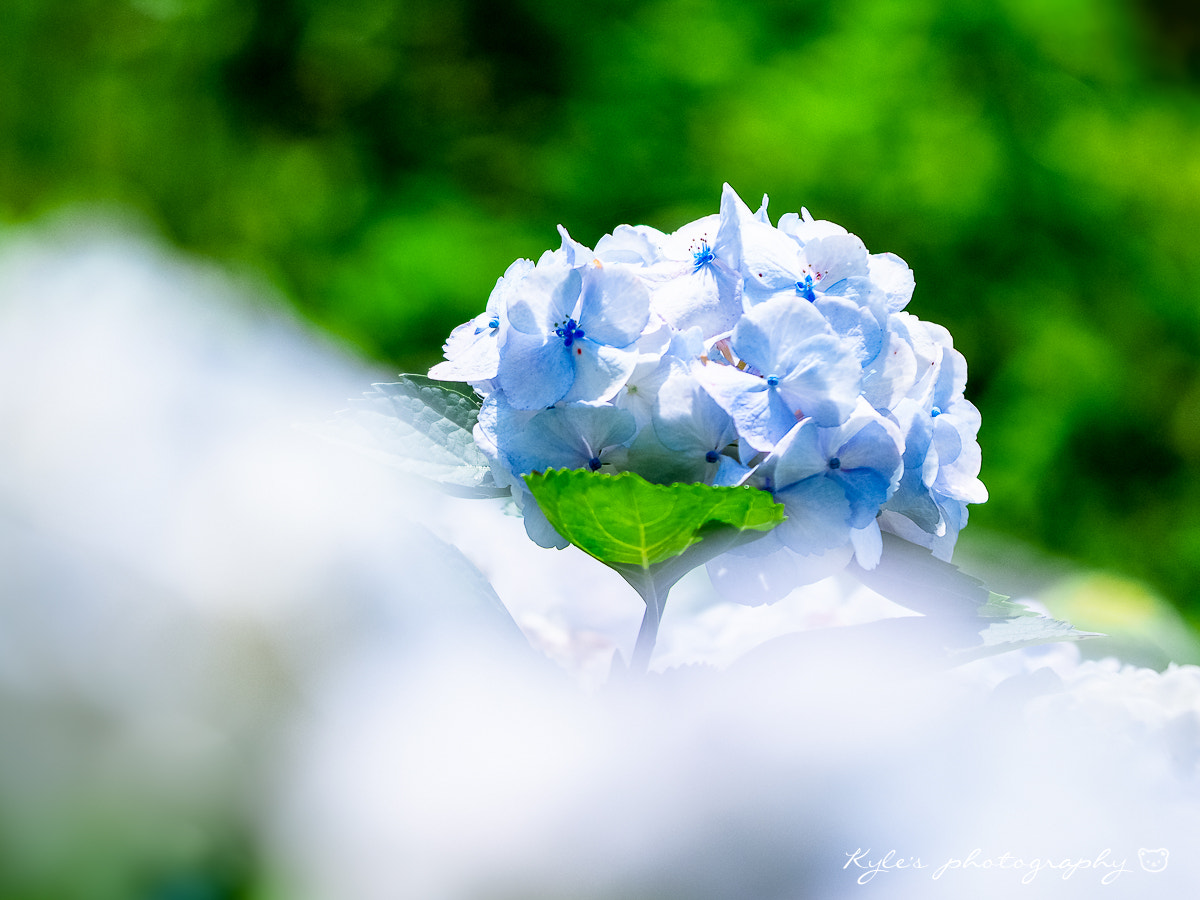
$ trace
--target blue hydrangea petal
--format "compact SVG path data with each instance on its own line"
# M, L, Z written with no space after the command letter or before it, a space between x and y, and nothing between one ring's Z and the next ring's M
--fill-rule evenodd
M963 438L950 415L940 415L932 420L933 444L936 449L940 465L948 465L954 463L963 451L964 447Z
M783 489L817 475L824 475L828 468L829 455L822 442L822 431L813 420L807 419L795 425L779 442L763 465L764 474L768 475L777 489Z
M819 553L801 555L786 547L772 531L761 539L719 556L707 564L707 570L714 587L727 600L750 606L774 603L784 598L797 587L814 583L844 570L854 553L850 543Z
M885 504L885 509L906 517L924 532L933 535L945 528L939 509L922 477L921 469L906 469L903 474L896 490Z
M736 429L731 417L699 383L692 371L679 369L667 377L660 386L652 415L653 428L664 446L682 453L704 453L710 450L721 450L736 438Z
M909 392L913 390L918 381L918 360L911 344L906 339L906 333L889 330L884 335L881 350L874 359L864 365L862 380L862 393L874 408L891 409Z
M717 469L711 479L710 483L716 486L736 486L744 483L751 472L749 468L736 460L726 455L721 455L717 463Z
M600 238L595 249L595 256L604 262L624 263L642 266L651 266L663 260L661 245L666 236L662 232L647 226L638 226L620 225L611 233Z
M915 279L912 271L902 258L893 253L887 252L870 255L868 263L869 277L885 293L887 310L894 312L903 310L912 297L915 286Z
M870 570L875 568L881 559L882 551L882 536L880 528L876 520L873 518L868 524L860 528L852 527L850 531L850 538L856 561L863 569Z
M715 589L726 599L747 606L758 606L777 602L785 597L800 583L795 562L796 557L780 540L776 532L778 528L740 549L719 555L705 566Z
M842 296L822 295L815 301L818 309L838 336L849 341L853 345L855 354L861 366L877 358L883 347L884 332L872 310L865 308L849 298Z
M713 248L722 223L721 214L713 214L690 222L664 238L661 247L664 258L673 261L692 265L695 259L694 254L704 244Z
M722 266L710 266L695 271L679 272L670 278L657 281L651 285L651 309L676 330L699 327L705 339L728 333L733 329L742 314L741 280L736 274Z
M816 475L775 493L776 500L785 504L787 518L774 531L785 545L801 554L819 553L846 544L849 540L851 506L840 484L822 475Z
M795 415L780 396L778 390L769 388L764 379L729 366L710 364L696 370L696 377L712 397L734 420L739 437L754 450L770 451L796 422Z
M780 379L779 392L794 417L812 417L821 426L836 426L846 421L853 411L859 398L862 375L851 345L831 335L818 335L805 343L802 354L793 360L794 367Z
M619 349L585 339L574 343L566 353L573 366L574 379L570 388L560 399L571 401L604 402L612 399L626 384L636 368L638 357L636 350Z
M527 419L517 415L500 415L502 445L508 448L508 460L513 471L520 474L552 468L584 468L611 448L625 443L634 437L637 428L629 412L610 406L577 403L562 405L539 411Z
M570 543L560 535L546 517L530 493L525 489L526 496L521 508L523 522L527 535L535 544L546 549L565 549Z
M575 378L575 366L571 358L571 351L553 334L527 334L517 331L510 331L500 357L497 380L508 401L514 408L528 410L545 408L559 401L570 391Z
M803 249L805 259L812 271L819 290L829 290L831 286L853 276L869 276L869 255L863 242L854 234L842 233L818 237L805 242Z
M457 327L452 331L444 345L445 361L437 364L430 369L429 377L445 381L481 382L496 377L499 364L498 320L490 313L485 313ZM491 327L493 322L497 324L496 328Z
M642 280L629 270L610 266L584 268L582 276L583 283L579 311L579 324L590 338L601 343L620 348L627 347L635 341L647 326L649 315L650 295Z
M609 455L608 459L622 471L633 471L650 481L659 484L704 482L711 468L700 454L682 454L663 446L651 428L643 428L626 449L616 448Z
M592 262L595 258L595 253L589 248L570 237L565 227L559 224L557 229L562 241L560 249L561 257L572 267L579 267Z
M884 419L872 410L865 412L860 405L859 412L843 431L845 435L841 444L836 450L842 469L852 469L869 468L878 470L890 481L893 475L899 477L898 469L901 465L901 446L903 439L895 424Z
M801 214L787 213L781 216L777 225L779 230L791 236L803 245L819 239L831 236L848 235L847 229L828 220L815 220L806 208L802 208Z
M838 483L849 506L847 522L852 528L861 528L874 519L887 499L891 485L888 475L876 469L864 468L851 469L841 468L829 474L828 479Z
M745 280L747 291L759 295L789 290L794 291L797 281L801 280L804 267L804 258L800 247L796 242L769 225L754 221L741 223L742 248L741 255L741 272Z
M514 289L507 306L507 318L510 329L526 334L543 334L552 333L556 325L575 315L583 280L578 270L570 268L558 258L544 258Z
M732 273L740 273L742 259L743 245L741 228L743 223L752 219L752 213L728 183L723 185L720 207L719 224L716 234L710 242L714 257Z
M820 335L832 335L832 330L822 315L807 302L799 302L785 295L777 295L768 301L752 307L745 312L733 332L731 343L737 356L764 374L777 374L781 377L793 367L797 359L805 352L804 345L810 338Z

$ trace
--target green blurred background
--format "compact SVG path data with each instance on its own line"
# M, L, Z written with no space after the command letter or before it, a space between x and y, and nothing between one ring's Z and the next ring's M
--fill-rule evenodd
M454 325L481 310L492 285L510 261L558 245L557 223L588 245L620 222L670 229L716 209L724 180L752 204L769 192L773 215L805 207L858 233L872 251L896 251L917 273L913 313L948 326L971 365L968 395L981 409L987 505L975 508L961 547L987 558L989 536L1013 536L1041 550L1135 580L1200 620L1200 256L1200 15L1193 0L848 0L841 2L613 0L601 6L532 0L493 4L472 0L6 0L0 32L0 222L17 225L81 202L132 208L181 248L266 275L308 318L398 371L422 371L439 357L441 341Z

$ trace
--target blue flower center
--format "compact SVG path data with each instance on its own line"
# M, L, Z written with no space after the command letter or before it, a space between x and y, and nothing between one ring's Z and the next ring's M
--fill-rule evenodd
M712 264L715 260L715 255L709 247L706 240L702 240L699 250L693 252L694 260L694 271L698 271Z
M933 407L931 411L931 417L936 417L940 415L942 411L937 407Z
M494 332L498 330L500 322L498 316L493 316L489 322L489 326L490 330Z
M705 458L707 462L711 464L719 462L720 454L715 450L709 450L706 454Z
M596 471L600 469L602 465L602 463L599 457L594 457L588 462L589 467L592 471Z
M565 324L556 328L555 334L563 340L565 347L570 348L576 340L582 339L585 335L585 331L581 329L573 318L569 318Z
M814 283L811 275L806 275L803 280L796 282L796 291L798 295L811 302L815 302L816 298L814 288Z
M780 380L777 375L772 374L767 377L766 382L769 387L774 388L779 386Z
M837 457L833 457L828 461L828 465L829 469L834 470L840 469L841 465L841 460Z

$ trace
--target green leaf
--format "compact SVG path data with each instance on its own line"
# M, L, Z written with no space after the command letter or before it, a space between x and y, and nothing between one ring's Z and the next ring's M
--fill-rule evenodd
M631 472L612 475L582 470L553 470L524 477L542 512L563 538L618 572L641 595L647 607L629 665L631 672L646 672L669 591L684 574L729 549L757 539L784 520L784 508L766 492L749 487L715 487L698 483L653 484Z
M612 475L580 470L553 470L526 475L526 482L548 520L565 539L602 562L614 567L633 567L645 570L678 556L716 530L730 528L738 532L751 531L766 532L784 520L783 508L766 492L749 487L715 487L703 484L655 485L631 472Z
M961 662L1036 644L1098 637L1095 633L1079 631L1070 624L1044 616L1005 596L991 591L979 580L960 571L956 566L934 557L929 550L885 532L883 536L883 552L879 563L873 570L864 570L854 562L850 569L865 585L877 593L923 615L924 622L954 662Z
M480 402L468 386L457 383L436 381L423 376L403 375L398 383L372 385L376 389L355 401L320 433L327 438L349 446L381 462L404 472L436 483L449 492L468 497L494 497L506 495L509 489L496 486L488 462L474 442L473 429L478 417Z
M1012 600L1010 597L993 592L989 592L988 602L977 610L977 614L982 617L988 617L1005 618L1038 616L1039 614L1020 603Z
M963 648L951 648L953 659L964 662L1024 647L1047 643L1103 637L1098 633L1080 631L1069 623L1039 614L1021 606L1021 612L1009 618L994 618L992 622L978 632L978 641L975 645Z

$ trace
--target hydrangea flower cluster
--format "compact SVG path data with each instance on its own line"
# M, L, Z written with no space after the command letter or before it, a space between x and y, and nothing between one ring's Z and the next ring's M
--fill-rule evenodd
M474 434L498 484L511 486L531 537L545 546L565 546L536 506L520 476L552 468L631 471L655 483L747 484L769 492L786 508L787 519L762 539L709 563L714 579L755 585L760 599L771 599L843 567L853 558L865 569L878 564L885 530L949 558L970 504L984 502L987 493L979 480L978 411L963 395L967 365L945 329L904 312L915 288L911 269L893 253L870 254L858 238L836 224L789 212L771 225L766 198L755 213L726 184L719 211L668 234L646 226L619 226L589 250L560 227L562 245L536 261L517 260L498 281L483 314L453 330L431 378L469 383L484 399Z

